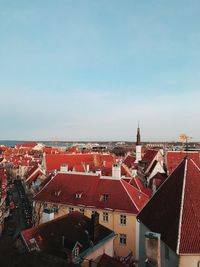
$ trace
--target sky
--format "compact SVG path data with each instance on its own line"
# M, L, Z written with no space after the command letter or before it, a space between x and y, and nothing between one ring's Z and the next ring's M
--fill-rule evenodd
M192 137L194 141L200 141L200 15L200 0L194 0L57 0L36 0L32 1L22 0L0 0L0 122L1 126L0 135L0 140L80 140L93 141L120 140L135 141L138 122L140 122L142 141L177 141L180 134L185 133Z

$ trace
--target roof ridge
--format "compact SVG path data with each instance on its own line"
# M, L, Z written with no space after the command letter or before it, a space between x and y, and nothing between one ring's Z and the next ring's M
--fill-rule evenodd
M59 174L57 174L51 178L42 188L41 190L34 195L34 200L35 198L35 197L43 191L47 186L48 184L49 186L49 183ZM48 179L47 177L46 179Z
M136 176L133 176L131 180L132 182L133 178L137 186L139 191L141 192L142 191L140 187L136 178Z
M193 159L189 158L190 160L193 164L193 166L194 164L196 168L200 171L200 167L195 163ZM200 158L200 154L199 152L199 156Z
M138 211L140 210L130 195L123 182L126 182L121 180L120 181L121 183L126 192L129 197L131 201L135 206ZM138 190L138 189L134 187L135 189L141 193L142 192ZM129 184L131 186L128 182L127 184Z
M185 162L184 176L183 181L182 194L181 199L180 212L179 219L178 236L177 245L177 249L176 251L178 255L179 253L180 245L181 233L182 225L183 209L184 204L185 190L186 180L188 168L188 158L183 159Z
M166 182L167 184L167 182L176 170L177 169L178 169L181 164L182 164L184 159L176 166L176 167L173 171L164 181L156 191L154 194L152 194L148 201L147 201L143 207L140 211L140 214L143 210L143 208L144 210L147 204L148 206L148 204L154 197L158 191L160 191L165 184Z
M28 182L32 177L33 176L39 171L40 171L44 174L40 167L38 165L37 169L35 169L33 173L26 179L26 182Z

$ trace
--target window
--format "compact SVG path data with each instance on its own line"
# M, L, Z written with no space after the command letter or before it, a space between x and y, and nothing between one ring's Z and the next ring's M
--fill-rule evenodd
M77 246L74 250L74 257L78 257L79 253L79 247Z
M103 220L104 222L108 222L108 213L107 212L103 212Z
M125 225L126 225L126 215L120 215L120 224Z
M59 208L58 205L53 205L53 208L52 208L55 213L58 213Z
M108 198L108 194L104 193L106 194L102 194L100 198L101 201L106 201Z
M84 214L84 209L82 208L80 208L80 213Z
M95 214L96 211L94 210L93 209L91 215Z
M75 194L75 198L79 199L80 198L82 197L82 193L84 192L78 192Z
M71 213L75 210L74 209L73 207L69 207L69 213Z
M126 245L127 237L126 239L126 234L119 234L120 244L122 245Z

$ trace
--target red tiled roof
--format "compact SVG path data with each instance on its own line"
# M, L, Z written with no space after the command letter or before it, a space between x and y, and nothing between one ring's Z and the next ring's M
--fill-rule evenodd
M28 179L26 179L26 184L31 185L33 181L34 183L35 181L40 175L44 175L44 174L39 168L31 177L30 175Z
M135 162L136 158L135 157L131 155L127 155L123 162L123 163L127 165L128 168L130 168L134 167Z
M52 174L50 175L45 179L42 181L39 187L40 189L38 190L41 190L48 182L49 184L49 181L56 175Z
M70 148L67 150L67 153L71 153L69 154L76 153L80 153L79 149L77 148L79 147L74 146Z
M77 172L85 172L86 171L84 167L84 165L80 164L76 164L78 165L74 165L73 170Z
M144 186L141 181L137 176L134 176L129 183L133 186L134 186L139 190L143 192L145 194L150 197L152 194L152 190L149 188L144 187Z
M200 170L192 159L184 158L178 166L161 186L139 214L138 219L152 231L159 233L161 233L161 239L173 250L179 254L200 254L200 200L199 196L200 188Z
M29 229L23 230L21 234L24 240L30 249L32 246L31 239L35 239L40 250L44 251L54 253L60 250L63 251L63 246L68 249L72 250L77 242L81 243L80 252L82 252L91 247L91 243L88 239L86 232L91 233L91 219L78 212L74 212L69 214L62 216L48 222L39 225ZM95 245L101 242L106 237L113 238L115 234L107 228L99 224L99 230L97 234L96 239L92 241ZM65 243L62 242L64 236L65 238Z
M168 151L167 154L166 158L167 160L167 168L170 175L176 167L177 167L184 157L188 155L197 165L199 168L200 166L200 152L178 151Z
M189 160L188 161L185 180L184 201L183 205L182 218L180 233L180 240L179 253L182 254L188 253L195 254L200 254L200 196L199 198L200 190L200 170L195 166L193 161Z
M25 148L32 148L38 145L37 142L24 142L26 143L18 144L17 143L16 148L22 148L20 147Z
M104 209L108 208L114 210L119 210L132 213L137 214L140 209L148 199L148 197L138 190L124 181L111 179L100 179L100 177L96 175L88 174L62 173L58 173L35 197L35 201L45 201L49 202L60 203L77 206L77 205L92 206L100 209ZM74 198L77 191L83 192L81 198ZM101 196L104 194L108 194L108 198L106 201L102 201ZM58 197L55 193L55 191L61 191Z
M60 170L61 165L63 164L67 164L69 169L72 170L75 165L87 164L92 165L96 167L105 166L107 161L114 163L115 160L113 156L112 155L96 154L48 154L45 156L46 168L47 172L51 172L55 170Z
M55 154L60 153L60 152L59 148L52 147L48 147L46 146L42 148L42 151L46 153L47 154Z
M136 188L125 181L122 181L122 182L124 186L131 198L137 209L137 211L141 210L143 207L147 202L149 200L148 196L141 191L140 191Z
M31 170L30 168L26 174L27 179L29 177L38 169L38 165L36 164L34 164L31 168Z
M146 151L142 159L142 161L145 161L146 163L144 171L145 171L149 168L150 164L154 161L155 158L158 153L158 151L156 150L149 149L147 150Z

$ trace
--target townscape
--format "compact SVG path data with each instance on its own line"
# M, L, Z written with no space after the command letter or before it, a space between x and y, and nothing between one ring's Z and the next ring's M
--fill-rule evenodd
M200 201L199 195L200 189L200 143L188 143L188 135L181 135L182 141L174 143L143 143L139 125L134 142L113 142L110 147L105 144L91 143L73 143L69 146L50 146L37 142L22 142L12 147L0 145L0 186L1 190L0 227L0 266L86 266L90 267L157 266L185 267L200 265L200 217L199 213Z
M57 0L12 1L0 0L0 95L1 99L0 112L0 267L200 267L200 129L199 125L200 111L200 29L200 0L194 0Z

